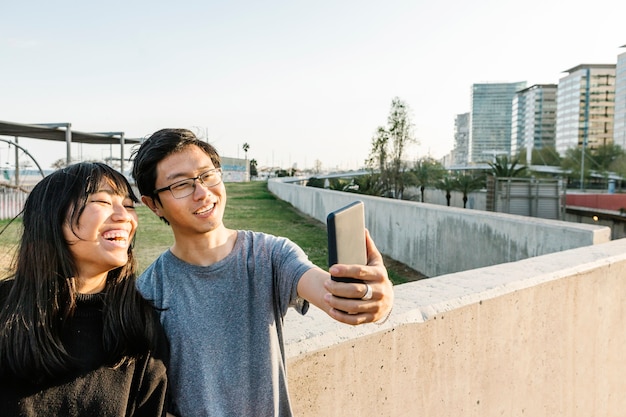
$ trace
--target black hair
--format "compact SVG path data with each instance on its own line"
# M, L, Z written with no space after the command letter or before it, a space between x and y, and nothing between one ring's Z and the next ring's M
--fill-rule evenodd
M198 147L206 153L210 158L215 168L221 168L221 160L217 151L212 145L197 138L195 134L189 130L185 129L179 129L165 128L154 133L148 138L142 142L138 149L134 150L132 156L133 164L132 175L141 195L149 197L160 203L159 195L154 193L157 175L157 164L170 155L184 150L188 147L194 145ZM166 223L168 221L162 218Z
M67 352L61 339L63 323L73 315L77 294L74 279L78 269L63 233L64 223L76 224L83 212L90 194L95 193L103 183L110 185L115 193L138 201L127 179L117 171L105 164L85 162L74 164L50 174L38 183L29 194L22 212L23 224L22 234L14 263L15 272L11 289L4 304L0 308L0 374L8 371L12 374L33 381L57 377L74 368L73 359ZM108 355L108 361L111 366L119 366L156 347L158 335L152 307L135 288L136 266L132 243L128 250L128 264L109 271L106 280L103 313L103 346Z

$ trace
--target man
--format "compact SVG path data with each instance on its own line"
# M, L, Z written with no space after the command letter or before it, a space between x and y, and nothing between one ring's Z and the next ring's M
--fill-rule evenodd
M288 395L282 331L283 318L290 306L304 314L311 302L336 320L353 325L384 320L391 311L394 294L381 255L367 233L368 265L335 265L330 269L334 276L359 278L367 283L343 283L332 281L329 274L311 263L301 249L290 240L262 233L228 229L222 222L227 198L222 178L220 158L216 150L186 129L162 129L144 141L134 155L133 175L145 205L171 226L174 236L174 245L145 270L137 282L140 292L155 303L170 343L171 361L169 369L173 413L182 416L292 416Z

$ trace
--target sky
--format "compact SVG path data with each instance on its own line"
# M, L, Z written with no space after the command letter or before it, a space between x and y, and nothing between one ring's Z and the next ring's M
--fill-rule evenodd
M401 98L409 107L417 143L406 150L409 161L426 156L441 158L452 150L455 115L470 111L470 91L473 83L526 81L527 85L557 83L565 71L580 64L614 64L626 45L623 1L525 1L487 0L438 2L420 0L212 1L106 1L3 1L0 7L0 120L27 124L70 122L74 130L85 132L124 131L126 138L143 138L164 127L189 128L214 145L223 156L244 158L243 143L249 143L248 159L256 159L259 167L270 166L311 168L318 159L324 169L359 169L367 159L376 127L385 126L393 97ZM20 142L44 169L65 156L65 143L19 138ZM73 144L72 155L87 160L119 155L118 147ZM11 163L13 151L0 141L0 165Z

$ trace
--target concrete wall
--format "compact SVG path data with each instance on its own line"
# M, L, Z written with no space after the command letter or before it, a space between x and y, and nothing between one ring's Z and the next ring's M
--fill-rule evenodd
M606 227L533 218L505 214L381 198L301 186L278 180L269 180L268 189L279 198L290 203L304 213L324 222L328 213L357 199L365 201L366 224L380 251L430 277L478 268L610 241L610 229Z
M486 210L486 190L480 190L468 194L467 208L479 210ZM445 192L434 188L426 188L424 191L424 202L426 203L447 206L447 202L445 196ZM409 200L421 202L421 195L419 187L408 187L405 189L404 196ZM453 207L463 208L463 193L456 191L451 191L451 197L450 206Z
M380 326L372 324L352 327L337 323L315 308L303 317L291 310L287 316L285 328L289 385L295 414L301 417L336 416L380 417L447 416L623 416L626 409L626 362L623 355L626 342L626 239L428 279L396 286L394 311L388 322Z

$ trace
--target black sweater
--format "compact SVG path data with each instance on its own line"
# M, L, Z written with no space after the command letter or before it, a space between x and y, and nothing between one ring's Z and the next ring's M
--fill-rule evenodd
M41 384L30 384L18 378L13 378L3 375L0 384L0 416L5 417L57 416L78 417L96 416L109 417L152 417L165 415L165 401L167 382L165 365L158 351L155 355L147 354L115 369L103 364L105 359L102 343L103 321L102 314L103 294L79 295L75 312L63 336L64 345L70 354L78 359L78 369L62 378ZM4 303L9 287L0 281L0 308Z

